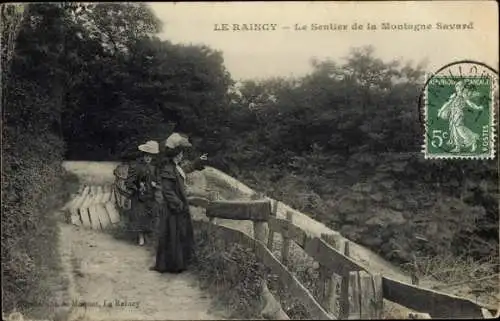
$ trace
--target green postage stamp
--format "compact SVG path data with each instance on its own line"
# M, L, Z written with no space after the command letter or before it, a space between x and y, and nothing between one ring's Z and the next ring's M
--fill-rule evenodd
M425 125L426 129L424 147L425 158L451 158L474 159L492 159L495 153L494 110L494 82L492 78L482 76L434 76L429 80L425 89Z

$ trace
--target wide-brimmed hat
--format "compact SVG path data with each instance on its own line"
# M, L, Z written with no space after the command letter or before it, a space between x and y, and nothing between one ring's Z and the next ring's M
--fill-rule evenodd
M189 148L193 146L192 145L189 141L188 137L185 136L178 133L173 133L166 139L165 143L165 147L169 149L185 148Z
M158 142L154 141L149 141L139 146L138 149L143 152L150 154L158 154L159 152L159 146Z

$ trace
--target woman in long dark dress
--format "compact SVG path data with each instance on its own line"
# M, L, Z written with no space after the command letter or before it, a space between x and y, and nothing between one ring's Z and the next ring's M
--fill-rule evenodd
M131 203L131 207L129 213L129 229L138 234L138 242L140 246L144 245L146 235L151 233L153 229L155 211L157 207L154 194L156 185L156 169L152 162L155 155L159 153L159 144L155 141L148 141L146 144L140 145L138 149L144 154L135 162L131 163L128 169L128 176L125 183L126 187L129 192Z
M159 223L158 244L156 258L156 265L151 269L161 272L179 273L186 270L194 256L194 236L192 222L185 186L185 171L179 165L183 156L183 151L191 146L187 138L174 132L166 141L161 164L158 173L162 197L162 201L159 212ZM195 170L201 170L205 159L202 158L197 162L190 164L189 168L185 168L187 172Z

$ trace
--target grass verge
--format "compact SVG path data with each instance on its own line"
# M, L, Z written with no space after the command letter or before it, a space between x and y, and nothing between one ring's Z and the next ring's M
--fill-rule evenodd
M407 268L413 271L424 286L440 291L451 293L456 295L468 297L474 300L495 306L500 303L499 285L500 280L499 269L499 257L487 256L480 260L476 260L470 257L463 256L459 257L452 255L438 257L415 257L415 261L411 267Z
M261 294L262 293L261 282L266 272L264 266L257 261L255 254L252 250L244 247L239 244L228 244L223 240L215 238L206 224L196 224L195 232L196 250L196 254L197 260L193 266L193 270L199 279L201 288L208 291L215 297L214 301L230 313L229 318L242 319L262 319L260 313L262 309Z
M39 213L33 215L39 223L32 227L29 221L24 224L24 234L16 237L18 243L13 244L6 239L2 239L9 248L4 249L10 253L5 255L12 260L3 263L3 272L2 301L3 311L17 311L28 317L38 319L49 319L56 320L61 318L60 313L63 299L68 289L68 280L64 277L58 245L60 234L58 223L64 219L63 215L59 210L70 198L71 194L76 193L79 185L78 178L74 175L64 172L60 178L51 186L46 189L40 205L35 207ZM17 225L18 231L21 226Z

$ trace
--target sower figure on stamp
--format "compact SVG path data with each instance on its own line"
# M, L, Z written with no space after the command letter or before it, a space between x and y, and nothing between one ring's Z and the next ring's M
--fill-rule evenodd
M151 269L161 273L166 272L179 273L187 269L188 265L194 257L194 236L191 216L187 196L185 182L186 176L185 171L203 170L203 164L207 157L202 156L199 160L192 163L185 169L180 167L180 163L183 157L183 151L192 146L189 142L187 138L177 133L173 133L165 142L164 150L162 153L162 160L157 173L159 177L161 194L160 200L158 242L156 257L156 264Z
M466 148L470 148L471 152L475 151L477 147L477 142L479 138L479 134L475 133L464 125L464 110L468 107L477 110L481 110L484 108L477 105L470 101L471 95L471 90L465 86L464 81L458 81L455 86L455 93L451 95L447 102L442 106L438 112L438 117L449 121L449 130L450 134L448 144L452 146L453 148L452 152L456 153L460 151L462 147Z
M148 141L147 143L139 146L138 149L143 152L142 157L130 165L128 172L128 177L126 182L126 186L131 199L131 206L129 220L129 228L133 231L138 233L138 243L142 246L145 242L145 235L152 232L154 222L155 210L157 206L155 199L154 189L156 185L156 168L152 163L153 157L159 153L159 144L155 141Z

